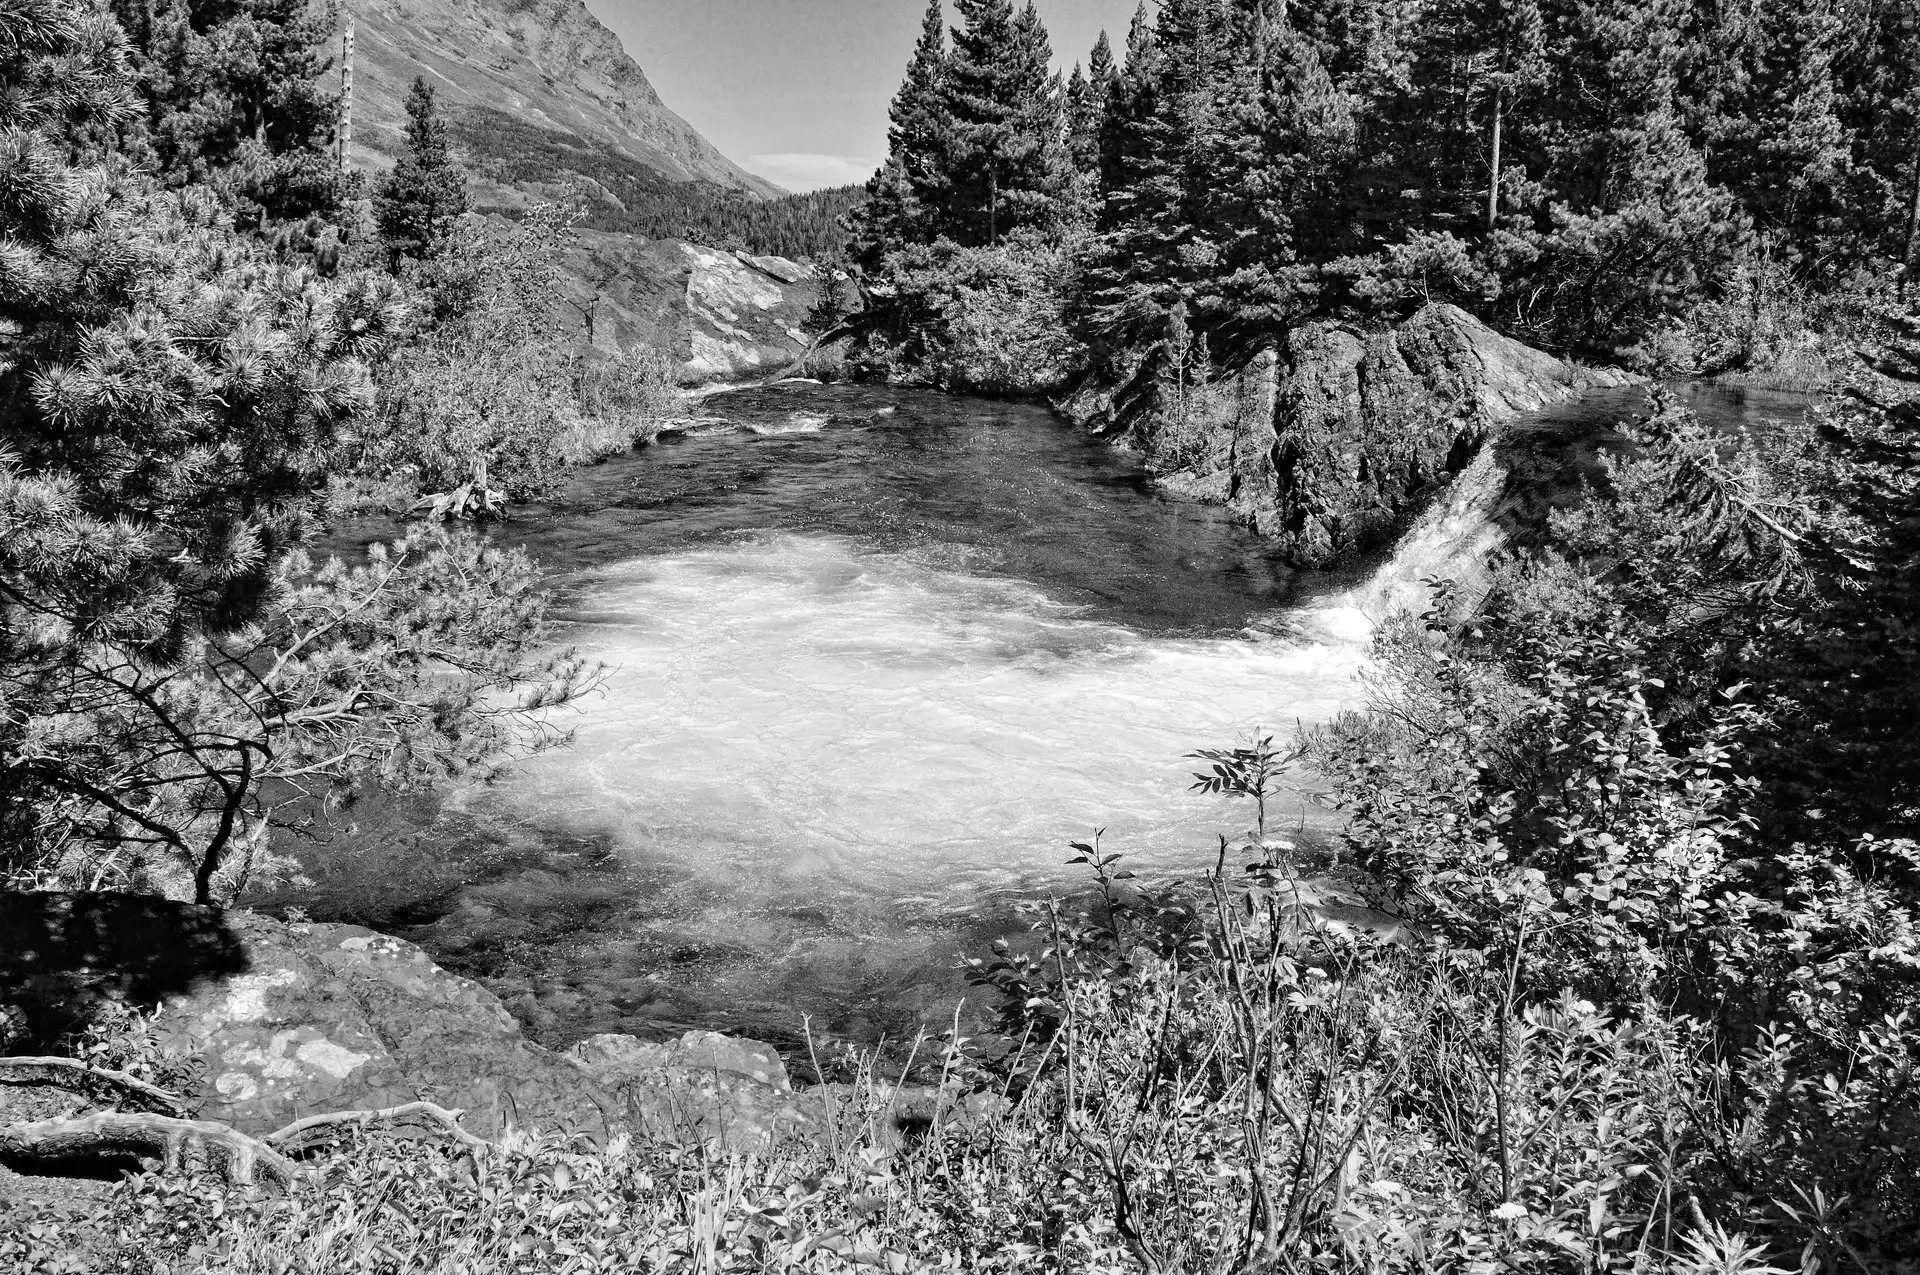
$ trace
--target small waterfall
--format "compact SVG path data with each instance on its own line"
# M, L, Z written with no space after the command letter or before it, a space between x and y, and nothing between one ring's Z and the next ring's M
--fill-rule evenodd
M1507 499L1510 469L1500 459L1493 444L1487 444L1403 534L1390 555L1368 580L1305 609L1299 618L1302 629L1345 641L1365 641L1379 623L1401 612L1422 613L1431 605L1433 580L1452 580L1466 599L1476 599L1487 590L1491 558L1509 542L1498 516Z

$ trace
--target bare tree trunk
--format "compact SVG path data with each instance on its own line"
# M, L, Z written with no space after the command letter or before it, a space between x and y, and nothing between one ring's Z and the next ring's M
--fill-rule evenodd
M222 1124L146 1114L102 1113L78 1119L0 1126L0 1152L13 1158L44 1163L70 1159L122 1155L160 1159L170 1172L201 1156L216 1165L231 1182L251 1185L260 1173L282 1185L295 1179L302 1172L297 1165L268 1145Z
M1489 183L1487 214L1487 228L1490 235L1496 228L1499 209L1504 112L1503 92L1496 89L1493 105L1491 142L1491 171Z
M1916 267L1916 240L1920 232L1920 136L1916 136L1912 160L1913 173L1908 211L1903 242L1903 271L1900 291L1903 298L1907 295L1912 275Z
M350 11L347 15L342 47L342 69L341 86L342 102L338 140L338 168L344 173L347 169L351 158L354 85L355 19Z

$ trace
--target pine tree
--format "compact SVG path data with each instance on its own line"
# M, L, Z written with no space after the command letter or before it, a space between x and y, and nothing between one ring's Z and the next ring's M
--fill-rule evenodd
M1122 216L1149 150L1146 128L1154 112L1160 76L1159 53L1145 0L1141 0L1130 23L1125 64L1109 94L1101 141L1102 157L1103 225L1109 229Z
M330 61L325 51L333 32L335 11L307 0L111 0L111 9L129 35L145 109L143 136L149 162L169 187L208 183L234 203L240 224L254 225L335 213L347 187L332 154L340 103L324 86Z
M1351 97L1336 86L1313 46L1276 15L1256 13L1240 36L1246 59L1227 81L1209 219L1221 252L1206 305L1222 320L1258 331L1299 318L1313 295L1313 269L1355 248L1352 211L1346 204L1345 178L1357 151L1358 129Z
M1068 149L1076 170L1082 172L1097 171L1099 152L1098 140L1101 106L1094 98L1090 82L1081 64L1076 62L1067 81L1064 100L1068 132Z
M1224 0L1167 0L1147 38L1137 20L1114 123L1101 258L1089 275L1097 298L1096 323L1111 330L1131 327L1158 328L1162 310L1177 301L1200 302L1222 258L1209 207L1217 196L1215 167L1225 148L1235 74L1245 63L1233 46L1234 32ZM1251 91L1243 79L1238 94Z
M435 94L422 78L416 78L407 102L407 150L377 190L374 203L377 226L389 253L391 268L397 273L402 259L428 260L437 255L452 225L469 208L464 173L452 160L448 150L446 128L435 107Z
M1902 288L1907 291L1920 267L1920 0L1898 0L1871 8L1868 25L1847 48L1837 67L1843 123L1855 140L1851 169L1859 184L1851 208L1861 255L1883 254L1902 265Z
M944 163L949 192L941 209L939 230L964 246L992 245L1018 227L1044 225L1056 215L1058 202L1069 188L1070 168L1061 121L1060 85L1050 70L1051 52L1047 34L1031 2L1017 14L1010 0L958 0L962 24L956 31L941 95L950 128Z
M1852 137L1840 117L1841 103L1834 79L1844 33L1841 11L1825 0L1760 0L1748 20L1727 33L1712 117L1708 122L1712 176L1734 192L1760 229L1773 232L1784 256L1815 259L1830 256L1841 232L1851 173Z
M122 162L76 165L74 136L108 137L137 110L125 39L114 22L71 0L35 0L0 19L0 132L1 240L7 243L0 307L0 575L0 855L10 868L43 847L86 845L167 859L188 871L203 902L271 747L229 723L207 736L184 729L200 697L166 689L197 674L193 654L206 638L243 632L273 600L279 566L313 527L305 506L340 430L372 402L365 359L380 349L400 318L389 294L368 282L338 288L265 260L226 226L224 210L205 191L159 192Z
M943 0L931 0L904 80L890 107L889 157L867 185L868 201L854 221L852 254L855 261L872 271L886 254L908 243L931 241L933 212L945 199L949 184L944 162L949 148L950 123L945 112L943 91L948 59Z
M1679 98L1680 71L1690 53L1684 34L1686 14L1681 0L1580 0L1554 42L1553 82L1542 103L1553 103L1560 142L1549 154L1548 184L1554 195L1553 230L1543 241L1536 276L1543 282L1563 337L1609 345L1626 345L1695 298L1711 294L1724 280L1750 227L1730 193L1710 179L1705 157L1686 131Z
M1481 25L1488 31L1486 67L1482 89L1488 100L1488 167L1486 228L1490 235L1499 225L1506 142L1512 113L1543 85L1547 76L1545 23L1538 0L1488 0L1481 12Z
M1101 165L1101 141L1111 100L1118 82L1118 74L1106 32L1102 30L1092 51L1086 72L1076 63L1069 83L1067 97L1067 112L1070 148L1074 164L1080 172L1098 176Z

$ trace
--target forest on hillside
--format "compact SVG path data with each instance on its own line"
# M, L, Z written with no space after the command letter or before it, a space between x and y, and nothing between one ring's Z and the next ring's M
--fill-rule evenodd
M458 112L451 121L451 137L474 175L518 187L548 188L556 198L570 195L583 203L583 227L651 239L673 238L714 247L807 261L837 259L845 250L846 220L867 198L858 185L764 200L705 183L674 181L603 144L585 143L519 120L499 110L475 108Z

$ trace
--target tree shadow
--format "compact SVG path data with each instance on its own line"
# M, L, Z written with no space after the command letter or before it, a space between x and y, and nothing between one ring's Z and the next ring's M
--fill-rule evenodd
M43 1051L83 1025L92 1007L108 999L148 1007L210 979L244 972L247 962L240 938L228 927L223 910L139 895L58 893L0 895L0 1006L18 1011L13 1038L0 1052Z

